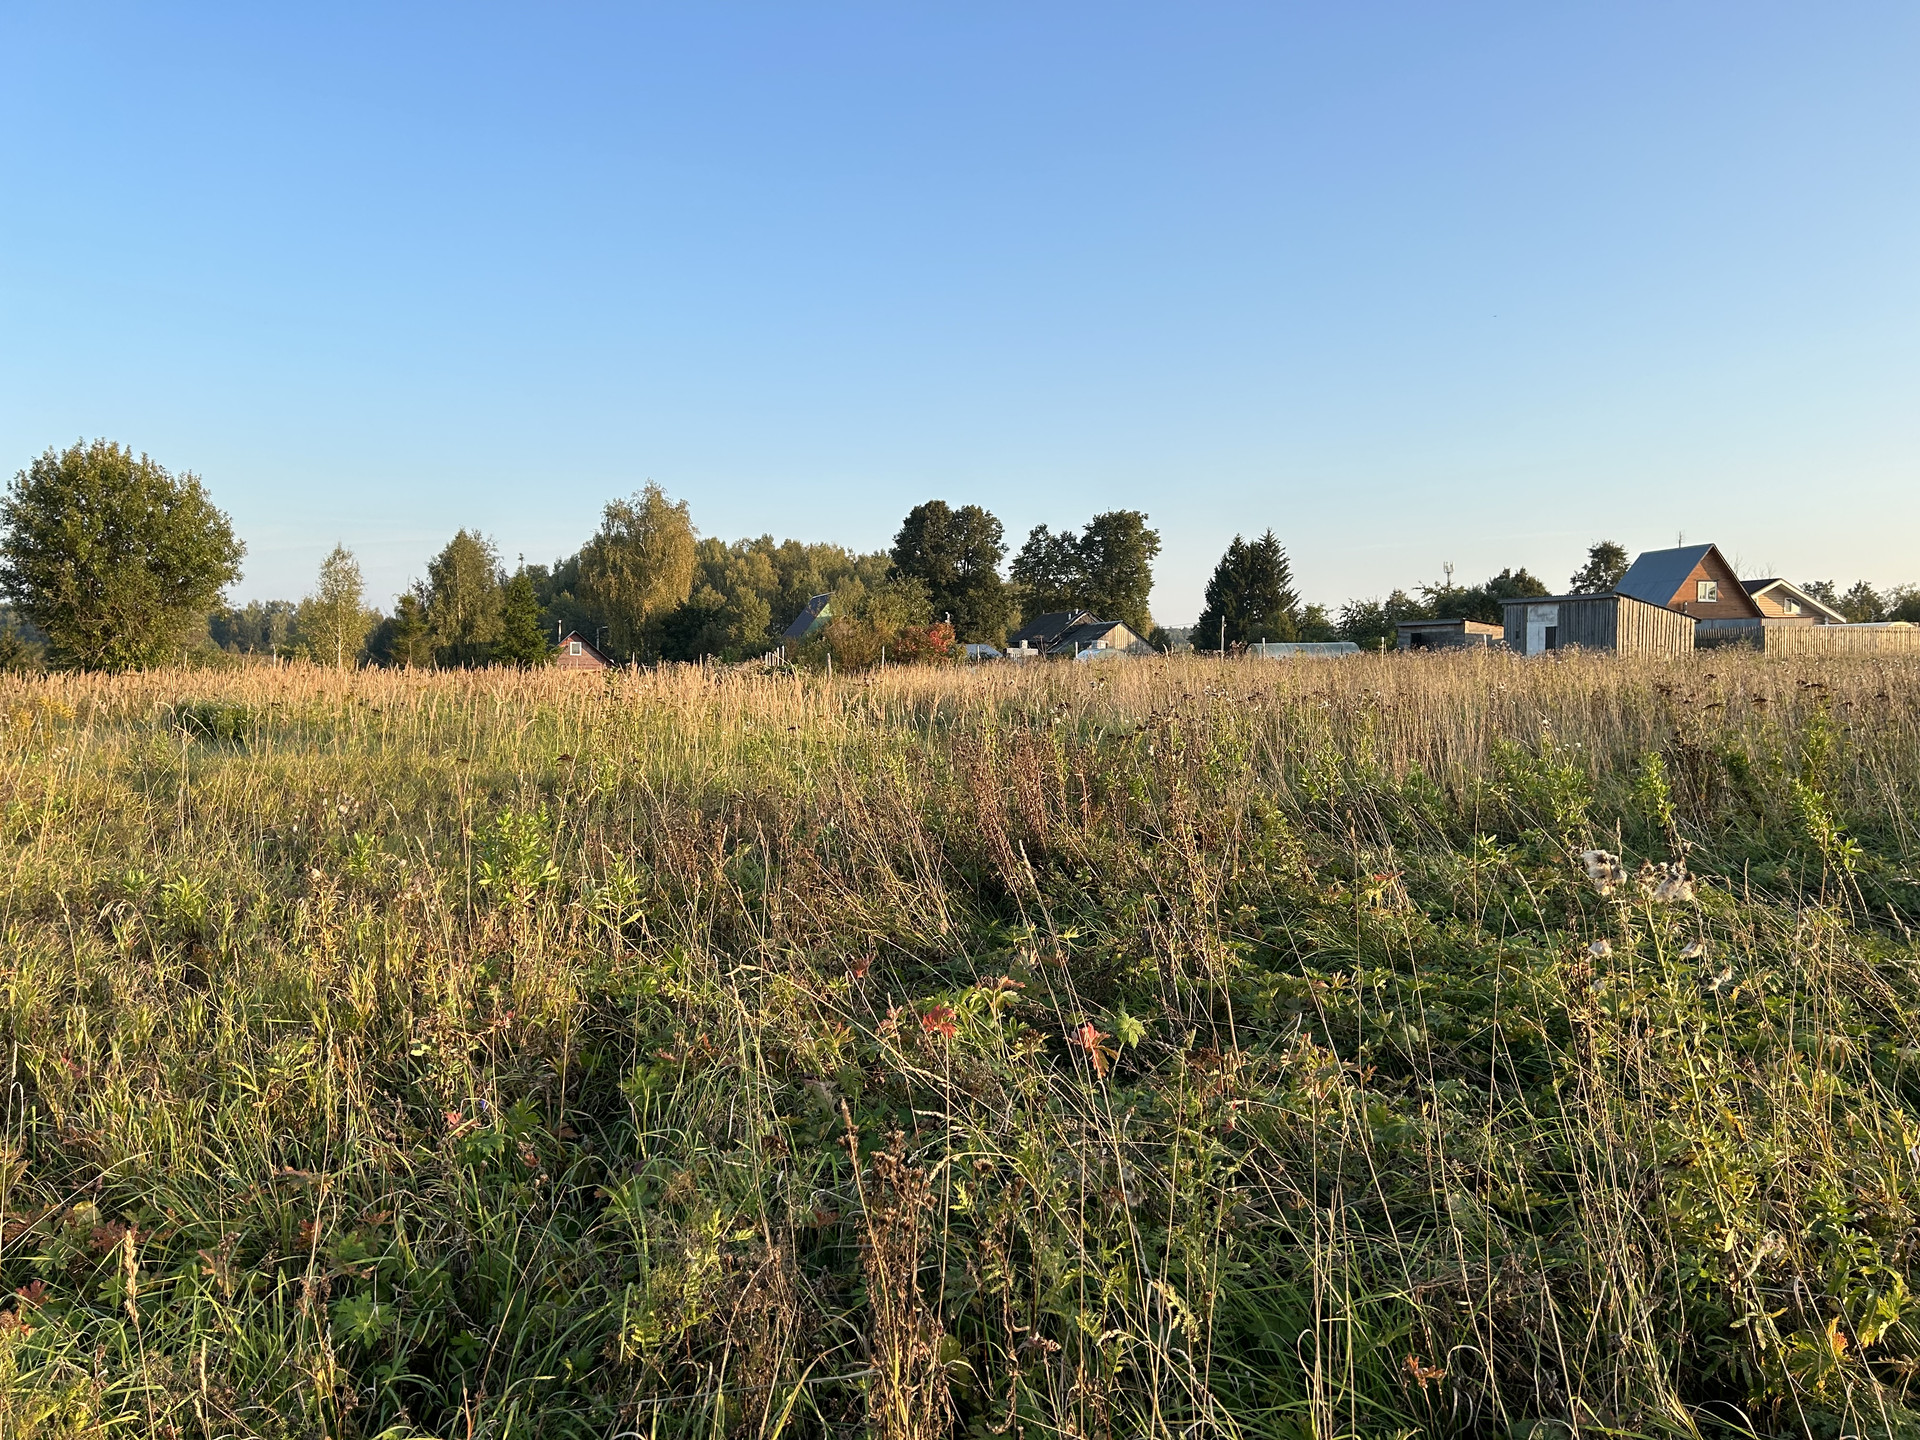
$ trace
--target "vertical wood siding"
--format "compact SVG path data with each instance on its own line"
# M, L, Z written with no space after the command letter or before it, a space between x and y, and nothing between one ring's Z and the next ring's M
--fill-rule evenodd
M1556 603L1559 612L1558 645L1639 655L1668 656L1689 653L1694 649L1694 619L1652 604L1617 595L1563 597L1542 603ZM1523 601L1503 606L1506 641L1510 648L1525 653L1528 605Z

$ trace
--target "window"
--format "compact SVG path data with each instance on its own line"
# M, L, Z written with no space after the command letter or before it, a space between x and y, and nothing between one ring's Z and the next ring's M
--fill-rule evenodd
M1718 589L1717 582L1712 580L1701 580L1696 582L1696 601L1709 603L1718 601Z
M568 652L572 656L579 656L582 652L582 647L581 642L576 639L569 643Z
M1796 616L1802 614L1802 608L1797 600L1787 599L1782 602L1784 611L1788 616Z

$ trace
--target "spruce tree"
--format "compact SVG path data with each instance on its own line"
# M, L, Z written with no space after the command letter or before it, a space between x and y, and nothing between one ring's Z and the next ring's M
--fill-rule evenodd
M1216 651L1244 640L1241 619L1244 609L1242 592L1246 577L1248 548L1241 536L1236 534L1216 566L1205 590L1206 606L1191 632L1191 641L1196 651Z
M392 617L381 624L376 634L378 657L385 663L404 668L424 667L433 664L433 637L421 586L398 596Z
M1248 644L1259 640L1290 641L1298 639L1299 597L1292 587L1290 561L1271 529L1244 549L1244 576L1239 587L1241 609L1238 640Z
M1290 559L1270 529L1250 544L1237 534L1218 563L1206 591L1206 608L1192 631L1192 643L1197 650L1218 650L1223 638L1227 647L1261 641L1292 641L1300 639L1300 602L1292 583Z
M543 613L532 577L522 559L521 566L505 585L503 596L502 634L494 649L494 660L527 668L545 662L551 653L543 621Z

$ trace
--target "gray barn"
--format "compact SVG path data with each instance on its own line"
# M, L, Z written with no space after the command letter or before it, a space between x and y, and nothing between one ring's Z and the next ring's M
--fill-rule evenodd
M1503 601L1506 646L1521 654L1536 654L1563 648L1578 648L1663 657L1689 653L1694 649L1694 619L1659 605L1616 593L1533 597Z
M1402 621L1397 624L1397 648L1401 650L1439 648L1488 647L1502 642L1503 630L1501 626L1462 618Z

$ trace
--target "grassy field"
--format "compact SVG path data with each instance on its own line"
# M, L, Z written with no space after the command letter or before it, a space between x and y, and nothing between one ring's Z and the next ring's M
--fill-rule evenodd
M1676 663L1405 656L1302 663L1155 661L819 679L718 673L433 675L285 669L0 681L0 1037L8 1081L0 1123L0 1436L874 1437L1920 1435L1920 943L1920 665L1716 655Z

